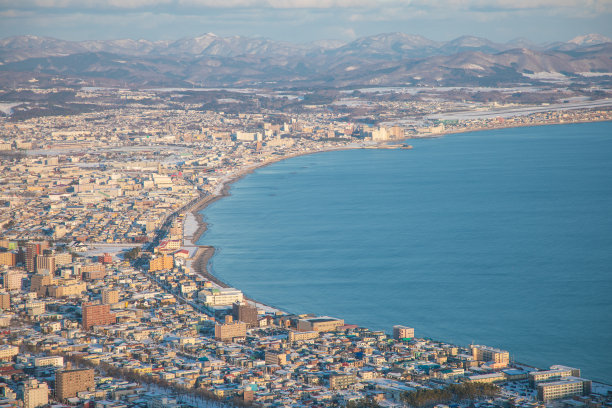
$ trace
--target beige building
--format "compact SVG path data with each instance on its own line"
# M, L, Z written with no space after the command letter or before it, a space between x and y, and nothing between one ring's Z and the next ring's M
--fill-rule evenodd
M558 380L563 378L572 376L577 377L580 375L580 370L576 370L578 371L574 373L574 369L568 367L561 369L554 369L542 371L535 371L529 373L529 382L531 386L535 386L535 384L544 381Z
M103 290L102 293L102 303L105 304L114 304L119 302L119 291L117 290Z
M488 362L492 362L497 363L503 365L509 363L509 352L504 350L498 349L491 347L480 345L471 345L472 355L474 360Z
M265 361L266 365L277 365L281 366L287 364L287 357L286 353L279 352L275 351L266 350L265 353Z
M0 265L16 266L16 260L17 258L15 253L11 252L1 252L0 255Z
M19 353L19 348L15 346L11 345L0 345L0 361L9 361Z
M0 310L9 310L11 307L11 298L9 293L0 293Z
M4 289L8 291L17 290L21 290L22 286L22 282L25 275L22 273L14 271L8 271L3 274Z
M79 296L86 290L86 284L83 282L73 281L69 281L64 284L60 285L53 285L48 287L48 296L58 298L62 297Z
M552 400L564 398L579 395L588 395L591 391L591 381L575 377L567 377L557 381L539 383L537 386L537 396L540 401L546 402Z
M56 399L60 401L76 396L79 391L95 390L94 373L94 369L75 369L73 370L65 370L57 371L55 376L56 386Z
M315 339L319 337L319 332L315 331L297 332L298 331L289 330L288 335L288 342L306 341Z
M174 267L174 261L172 256L163 255L150 260L149 268L149 272L171 269Z
M323 317L318 317L298 320L297 330L301 332L308 331L324 332L335 331L339 327L344 325L344 320L331 317L327 316L321 316Z
M232 316L227 316L225 324L215 324L215 339L223 341L232 341L237 338L242 338L246 337L247 324L242 322L233 322Z
M43 297L47 296L47 287L52 285L56 283L55 279L52 275L48 274L36 274L31 277L30 288L30 292L36 292L38 296Z
M37 273L44 273L53 274L56 269L56 259L55 255L51 254L45 254L43 255L38 255L36 258L36 269Z
M23 400L24 408L36 408L44 406L48 404L48 398L49 390L47 384L44 382L39 382L35 379L28 379L24 384L20 386L20 393Z
M357 382L357 378L355 374L343 374L339 375L331 375L329 378L329 387L331 390L346 389L351 385Z
M414 328L409 327L400 325L397 325L393 326L393 338L396 340L406 339L410 339L414 338Z

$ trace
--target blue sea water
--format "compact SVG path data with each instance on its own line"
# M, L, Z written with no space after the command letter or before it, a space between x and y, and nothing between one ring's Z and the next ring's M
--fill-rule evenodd
M354 150L322 153L290 159L255 171L232 186L230 196L212 204L203 212L210 228L199 242L218 248L209 266L220 279L243 290L248 296L293 313L313 313L344 318L346 322L389 332L396 323L415 327L416 335L466 345L473 342L508 349L515 360L544 368L556 363L582 368L584 377L612 384L612 122L507 129L451 135L434 139L411 140L414 150Z

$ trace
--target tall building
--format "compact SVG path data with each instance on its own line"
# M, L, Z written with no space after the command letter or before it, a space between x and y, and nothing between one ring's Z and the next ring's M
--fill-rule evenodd
M116 321L116 316L114 313L110 313L110 305L106 304L99 305L95 305L87 303L82 304L82 324L84 329L88 330L92 327L98 325L103 325L114 324Z
M10 294L8 293L2 292L4 293L0 293L0 310L8 310L12 307L11 306Z
M174 260L172 256L163 255L150 260L149 268L149 272L160 271L160 270L171 269L174 267Z
M232 306L232 315L235 320L240 321L246 323L249 328L257 327L258 323L258 315L257 308L245 302L235 302Z
M19 387L20 395L23 401L23 408L36 408L44 406L48 404L48 398L49 390L47 384L44 382L39 382L35 379L30 379L26 381Z
M409 327L400 325L396 325L394 326L393 327L393 337L395 340L410 339L414 338L414 328Z
M102 303L105 304L114 304L119 302L119 291L117 290L103 290L102 293Z
M53 275L56 269L56 258L54 254L47 254L45 250L45 254L39 255L36 258L36 269L37 273L47 273Z
M29 272L36 272L36 257L42 254L44 249L49 249L49 244L45 240L41 242L28 242L26 246L26 270Z
M19 272L13 271L7 271L2 274L3 280L4 289L8 291L17 290L21 290L22 286L22 282L25 274Z
M96 389L95 388L94 375L94 369L74 369L72 370L63 370L57 371L55 376L56 398L57 400L62 401L68 398L71 398L76 396L78 392Z

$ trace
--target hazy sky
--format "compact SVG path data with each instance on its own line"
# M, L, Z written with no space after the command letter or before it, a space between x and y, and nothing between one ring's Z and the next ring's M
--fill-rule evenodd
M239 35L264 37L295 42L329 39L351 40L361 36L396 31L421 35L436 40L449 40L462 35L476 35L503 42L519 37L524 37L538 43L560 40L565 41L582 34L597 33L612 37L612 0L274 0L0 0L0 37L29 34L75 40L133 38L154 40L192 37L211 32L223 36Z

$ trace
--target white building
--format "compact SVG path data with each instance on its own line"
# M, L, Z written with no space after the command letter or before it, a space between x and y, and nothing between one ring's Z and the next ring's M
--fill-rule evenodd
M243 302L243 294L241 291L234 288L213 288L203 290L198 293L198 298L205 304L209 306L231 306L235 302Z

